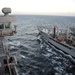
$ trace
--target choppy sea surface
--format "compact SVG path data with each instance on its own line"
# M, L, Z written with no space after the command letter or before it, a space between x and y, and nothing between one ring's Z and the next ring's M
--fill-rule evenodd
M17 54L18 58L17 56L18 60L18 68L20 75L75 75L75 67L74 69L71 67L75 65L67 58L66 58L59 53L54 50L51 46L49 46L44 42L38 42L37 40L38 36L37 38L38 33L37 26L45 26L49 28L50 27L56 25L59 27L63 28L63 29L67 27L67 26L74 25L75 25L75 17L70 17L66 16L68 17L62 16L50 16L46 15L48 16L44 15L46 16L42 15L16 15L17 18L17 22L12 24L17 26L17 34L16 34L10 38L13 41L18 41L20 42L20 46L18 46L18 49L21 51ZM70 66L70 70L69 68Z

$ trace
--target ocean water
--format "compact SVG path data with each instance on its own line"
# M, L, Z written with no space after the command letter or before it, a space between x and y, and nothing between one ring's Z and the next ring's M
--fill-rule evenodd
M75 23L75 17L70 17L66 16L68 17L62 16L50 16L46 15L48 16L40 15L16 15L17 19L17 22L12 24L17 26L17 34L16 34L10 38L12 41L15 40L20 42L21 44L22 45L18 46L19 51L20 50L19 54L17 54L18 58L17 56L18 60L18 70L20 74L21 75L75 75L75 71L74 71L75 69L69 69L69 66L71 66L71 67L75 65L67 58L66 58L59 53L55 51L52 47L50 47L44 42L38 42L37 40L38 36L37 38L38 33L37 26L45 26L49 28L55 25L57 25L59 27L64 28L62 29L69 27L67 26L73 25L74 27Z

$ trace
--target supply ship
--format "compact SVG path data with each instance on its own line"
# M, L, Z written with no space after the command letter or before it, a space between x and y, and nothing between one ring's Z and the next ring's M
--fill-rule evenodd
M14 36L12 35L16 34L16 27L15 25L12 29L11 22L12 22L16 21L16 17L14 16L9 15L10 12L11 14L11 8L3 8L2 11L4 14L3 16L0 16L0 75L19 75L18 72L16 65L17 65L17 60L15 55L16 53L17 52L12 50L11 52L9 48L10 48L10 44L9 46L7 39L7 36Z
M56 50L62 54L67 57L74 63L75 63L75 28L73 27L68 27L66 31L66 29L64 30L60 29L56 26L54 26L54 27L49 29L49 28L41 26L36 27L38 28L39 34L37 34L41 36L39 37L50 46L52 46L52 47L56 49L54 50Z

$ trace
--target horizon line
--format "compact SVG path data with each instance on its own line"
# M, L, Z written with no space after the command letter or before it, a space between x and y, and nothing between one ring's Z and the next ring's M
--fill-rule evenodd
M9 13L9 15L36 15L41 16L41 15L45 16L49 15L47 16L70 16L75 17L75 13L74 15L70 14L71 15L67 14L29 14L17 13ZM1 17L3 14L4 13L0 13Z

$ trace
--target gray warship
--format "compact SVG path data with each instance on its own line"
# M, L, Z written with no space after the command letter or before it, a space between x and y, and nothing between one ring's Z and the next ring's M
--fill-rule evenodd
M50 46L52 46L55 50L63 55L68 58L74 63L75 63L75 28L74 27L70 27L66 29L68 30L65 29L65 30L60 29L56 26L52 27L54 28L49 28L48 26L48 28L43 26L39 26L37 27L39 32L38 37L40 34L40 38Z
M15 54L16 53L15 50L13 54L9 49L9 45L7 43L7 39L6 41L7 36L13 36L16 32L16 26L13 27L15 28L12 28L11 23L11 22L15 22L16 21L16 17L14 16L9 15L10 12L11 14L11 8L3 8L2 11L4 14L3 16L0 16L0 75L19 75L18 72L16 65L17 65L17 60Z

